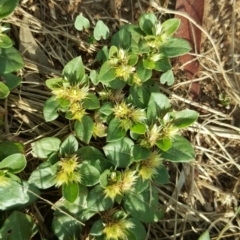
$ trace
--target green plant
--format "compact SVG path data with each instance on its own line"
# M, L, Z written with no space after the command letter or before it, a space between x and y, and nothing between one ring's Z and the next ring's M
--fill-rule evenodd
M182 162L192 161L194 157L194 150L189 141L180 135L181 130L192 124L198 117L198 113L192 110L172 111L169 99L160 91L159 84L173 84L173 74L170 59L186 53L191 49L185 40L172 37L180 24L180 20L172 19L160 24L154 14L144 14L139 21L139 25L124 25L117 33L112 36L110 47L104 46L99 52L97 57L100 67L86 73L81 56L71 60L64 68L61 77L46 80L46 85L52 92L52 96L45 102L43 113L46 121L53 121L61 115L70 120L73 131L64 140L53 137L47 137L32 143L32 151L34 156L43 162L32 172L28 180L28 184L38 189L61 188L62 197L53 206L55 211L52 226L55 235L60 239L77 239L81 232L89 234L93 239L125 239L138 240L145 239L146 234L144 223L158 222L163 216L165 207L159 204L157 186L168 183L169 177L165 161ZM100 22L93 31L93 35L96 40L108 38L108 28ZM75 25L80 30L89 28L90 24L83 16L79 16ZM100 31L103 26L103 32Z
M13 46L13 42L9 36L5 33L9 30L9 27L5 24L1 24L1 20L6 17L10 15L14 10L18 4L18 0L0 0L0 99L3 99L7 97L10 91L21 83L21 78L12 73L22 68L24 65L22 58L20 54Z

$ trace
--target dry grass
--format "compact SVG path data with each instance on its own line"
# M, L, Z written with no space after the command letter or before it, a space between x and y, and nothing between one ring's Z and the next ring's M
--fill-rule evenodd
M235 36L239 27L233 24L237 21L236 13L239 9L239 5L236 0L232 1L230 16L231 20L229 24L230 54L231 65L227 70L223 64L220 43L214 39L207 29L199 25L185 14L168 9L171 1L162 1L162 6L154 1L124 1L122 6L113 6L109 9L101 8L101 2L106 3L107 1L83 1L77 5L79 11L83 12L94 22L100 18L112 25L114 29L120 24L134 20L143 12L151 10L160 15L171 14L178 14L186 18L194 25L199 28L210 47L200 54L194 54L202 65L200 77L188 82L181 78L171 90L161 87L162 91L169 95L174 106L181 108L188 107L197 109L201 113L198 122L183 133L190 139L196 150L196 160L191 163L177 164L169 164L169 170L171 178L171 183L159 188L159 200L166 208L165 218L159 223L148 226L148 239L184 239L196 239L206 228L210 231L211 239L230 239L239 240L240 224L239 213L240 191L240 141L239 128L233 115L240 103L240 93L239 50L236 46ZM83 54L85 63L91 68L93 57L101 46L89 44L86 40L86 36L78 34L72 27L72 23L77 10L71 9L68 2L52 1L50 5L47 1L39 0L37 5L25 0L17 10L15 15L11 16L7 21L13 24L17 37L19 28L30 28L36 41L50 61L55 63L55 67L41 63L25 57L26 68L21 73L24 80L20 89L14 90L2 106L7 112L5 124L5 138L12 140L20 140L27 146L27 153L31 159L31 149L28 144L45 136L57 136L61 137L71 132L71 126L62 119L57 120L46 124L42 115L43 104L50 95L44 83L46 79L56 75L60 75L62 67L75 56ZM219 91L224 91L232 100L229 111L217 105L204 105L200 102L193 102L187 95L190 84L194 81L202 84L210 80L212 86L216 86ZM41 235L50 236L39 210L36 206L32 210L41 227ZM23 15L27 17L31 24L27 25L20 19ZM100 3L98 11L90 6L93 2ZM40 198L46 205L53 206L53 203L44 198ZM67 22L60 20L63 16L68 18ZM219 102L218 98L213 100L209 95L209 100ZM28 10L27 5L33 7ZM130 16L126 20L123 16ZM225 5L221 0L219 4ZM124 2L129 2L125 7ZM214 24L218 24L217 20Z

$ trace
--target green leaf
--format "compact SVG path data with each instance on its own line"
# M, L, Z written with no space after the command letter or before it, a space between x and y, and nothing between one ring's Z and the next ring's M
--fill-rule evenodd
M74 25L74 26L78 31L82 31L84 27L86 29L90 28L90 24L89 20L82 15L81 13L80 16L79 14L75 20Z
M97 61L99 61L100 63L100 61L104 62L107 61L108 57L108 47L106 45L99 51L98 52L96 57Z
M133 223L133 228L130 229L130 231L134 233L136 237L137 240L145 240L146 236L146 232L145 228L142 223L138 220L134 218L129 218L131 219L127 219L132 223Z
M5 98L9 95L10 91L9 89L4 83L0 82L0 99L4 99Z
M0 19L4 18L10 15L14 10L17 6L19 1L17 0L1 0L0 3Z
M100 185L104 188L106 188L108 185L108 180L109 174L112 172L108 169L106 169L101 175L99 179L100 183Z
M91 81L94 85L98 85L99 83L98 75L97 74L96 70L91 70L89 76L89 77L91 80Z
M171 86L174 82L174 76L172 71L171 69L167 71L162 74L160 78L160 82L163 84L167 83L168 86Z
M153 123L156 121L156 118L160 117L160 118L164 116L170 109L171 105L169 100L164 94L160 93L151 93L147 109L147 117L150 122Z
M89 234L93 237L97 237L103 235L104 225L103 226L103 222L100 218L100 220L95 221L92 226Z
M136 72L138 76L142 81L143 82L145 82L151 78L152 74L152 70L150 69L145 68L143 61L139 61L136 68Z
M67 81L60 77L56 77L58 78L53 78L46 80L45 84L46 84L49 89L53 90L58 89L63 87L63 84L67 84L69 85Z
M58 212L53 219L52 224L52 228L54 233L59 240L65 240L74 239L78 239L80 235L82 228L81 224L75 217L71 217L70 215L63 214L65 213Z
M122 29L121 30L114 34L111 40L111 45L113 45L119 48L125 49L128 50L130 48L131 44L131 35L127 30L123 29Z
M7 189L4 187L0 187L0 210L5 211L13 208L22 207L29 205L34 202L37 198L36 196L39 196L40 193L38 189L32 185L28 184L28 182L21 180L21 184L15 181L10 179L10 183ZM33 192L34 194L31 193Z
M84 115L81 121L81 122L77 120L74 125L74 129L78 138L82 141L88 144L89 144L90 141L92 136L94 124L92 118L87 115Z
M23 68L24 64L23 60L20 54L14 47L9 47L11 48L3 48L1 49L0 60L0 75L10 73L14 71L16 71L22 68ZM0 16L1 14L1 10L0 11ZM1 9L1 6L0 8Z
M151 35L153 34L153 30L155 26L156 22L157 24L157 19L155 15L152 13L146 13L148 14L144 14L140 17L139 21L139 25L142 31L144 31L147 35Z
M178 127L179 128L183 128L187 127L196 121L199 115L196 111L187 109L176 113L174 120L174 126Z
M12 46L13 44L13 40L12 42L11 38L9 38L6 34L0 33L0 48L8 48Z
M130 129L133 133L142 134L144 134L146 131L146 125L143 123L137 123L133 125Z
M69 62L65 66L63 70L63 76L73 85L75 85L79 83L83 82L85 74L84 66L82 60L81 56L80 56L73 59Z
M105 40L109 37L109 32L110 32L108 27L105 25L103 21L99 20L96 25L94 29L94 30L93 34L95 39L98 41L102 38Z
M67 156L69 156L75 153L78 149L78 143L77 139L73 136L75 135L70 134L62 143L60 146L59 151L59 152L62 157Z
M134 54L130 54L129 56L128 65L133 66L137 63L138 59L138 55Z
M98 77L98 81L102 82L103 83L107 83L115 79L116 78L115 69L110 65L109 61L105 61L107 62L104 62L100 69L100 71Z
M168 36L170 37L176 32L180 25L180 21L181 23L180 19L172 18L173 19L169 19L162 23L161 27L162 31L163 32Z
M104 102L101 106L99 110L99 112L107 116L108 116L113 113L113 109L114 105L112 102Z
M96 97L97 96L91 93L89 93L85 99L83 101L83 108L91 110L97 109L101 106L100 105L98 98Z
M123 206L125 211L133 217L137 219L142 222L149 223L156 222L160 220L163 216L163 209L161 208L160 207L158 199L158 192L156 188L152 186L152 187L147 189L143 192L139 193L133 192L130 193L125 195L124 202Z
M37 169L34 170L31 174L28 180L28 182L36 186L40 189L47 189L55 185L56 183L55 176L56 178L57 170L57 163L53 165L52 166L50 162L44 162L40 164Z
M13 173L18 173L22 171L25 168L27 163L26 159L24 155L20 153L16 153L11 155L10 155L4 159L0 162L0 169L4 169L9 171Z
M116 118L115 118L113 119L112 119L108 127L107 140L107 142L111 142L121 139L126 135L126 131L122 128L121 123L121 121Z
M204 231L198 239L199 240L211 240L209 233L209 231L207 230L205 231Z
M111 208L113 205L113 203L111 199L107 197L105 197L104 190L100 185L97 185L91 190L88 196L87 202L88 204L88 209L92 211L104 211Z
M142 86L134 86L130 87L130 95L129 99L132 104L140 108L147 108L151 93L154 92L159 92L159 86L156 81L152 80L150 80L148 81L143 83Z
M170 62L169 58L165 57L162 57L162 58L155 62L155 66L154 69L158 71L162 71L164 72L169 70L172 69L172 66Z
M73 183L63 184L62 189L62 193L64 198L71 203L72 203L77 199L79 192L79 190L78 183L72 182Z
M147 180L143 180L141 177L138 177L133 187L132 192L135 193L140 193L146 190L147 189L149 189L150 183L151 182Z
M49 155L54 152L57 152L59 149L61 141L58 138L54 137L47 137L31 144L33 152L34 157L38 157L39 158L44 159L48 158Z
M86 162L83 162L79 167L79 172L81 176L81 184L85 186L92 186L96 185L99 181L100 174L99 170L90 164Z
M44 118L46 122L49 122L54 120L58 118L59 114L58 113L59 103L57 99L56 100L55 96L51 96L53 97L48 98L46 102L44 103L43 112Z
M143 61L143 65L145 69L150 69L151 70L155 68L155 62L153 60L146 58L148 59L144 59Z
M99 172L103 172L106 168L107 169L111 167L111 165L104 155L103 154L103 153L98 150L98 149L91 146L84 146L79 149L77 153L81 158L84 161L88 161L90 165L94 166L95 168L99 170Z
M14 74L9 73L7 74L3 74L2 77L4 78L6 86L11 90L15 88L21 83L22 79Z
M136 161L140 161L149 157L151 153L150 149L145 148L137 145L134 145L133 148L132 152L134 160Z
M24 145L22 143L18 142L16 142L4 141L0 143L0 150L1 148L0 155L0 160L2 160L8 156L12 154L18 153L22 153L23 155L24 151Z
M154 176L153 181L153 182L161 185L168 184L169 182L169 174L167 169L164 165L162 166L157 170L157 174Z
M23 240L30 239L34 236L37 231L36 225L33 220L29 215L22 213L18 211L14 211L6 220L3 225L0 231L0 236L2 240L13 239Z
M79 193L75 201L72 203L63 198L60 198L54 205L54 209L56 209L55 214L56 215L60 214L59 208L64 210L70 213L75 215L73 216L77 216L80 217L79 214L83 209L87 208L87 203L88 191L87 187L84 186L80 184L78 184L79 191L78 191Z
M168 151L164 152L162 152L161 157L167 160L174 162L188 162L194 160L195 156L194 150L191 144L188 140L181 136L176 135L173 140L172 145L172 146Z
M131 162L132 161L131 150L134 144L132 140L128 138L124 138L120 140L118 140L116 141L108 144L103 147L103 150L105 154L109 160L115 167L126 168Z
M172 140L168 138L165 138L161 139L156 142L156 144L160 150L161 149L162 151L166 151L169 150L172 146Z
M162 54L167 57L175 57L186 54L187 53L191 50L191 48L189 44L186 40L179 38L174 38L172 37L161 46L161 50L160 48Z

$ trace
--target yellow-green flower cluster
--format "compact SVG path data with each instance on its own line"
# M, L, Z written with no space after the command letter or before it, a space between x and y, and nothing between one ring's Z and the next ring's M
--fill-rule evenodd
M56 186L58 187L64 184L67 184L75 182L79 182L81 181L81 177L77 170L78 170L78 161L77 163L78 157L75 155L74 155L70 157L61 158L59 162L58 161L58 166L60 169L57 174L56 177Z
M143 109L137 109L123 101L119 103L116 103L113 109L115 117L121 121L121 126L126 130L127 130L132 127L133 123L143 123L146 118L145 113Z
M104 190L105 195L106 197L110 197L113 201L117 195L122 195L126 192L131 190L131 189L135 183L137 178L136 173L136 171L126 170L125 171L121 173L121 178L119 181L117 178L117 174L114 172L112 172L109 180L109 184Z
M82 105L82 101L86 98L88 94L89 88L85 86L81 86L78 84L73 86L68 84L67 85L60 88L57 88L52 91L52 92L56 97L58 99L64 99L68 101L69 101L69 107L68 111L71 112L71 119L75 119L81 121L82 117L86 114L85 110Z
M159 168L160 168L162 164L162 160L160 156L161 155L157 153L159 152L153 151L148 158L140 162L139 173L139 174L144 180L148 180L153 178L153 176L157 174L158 167Z
M106 224L105 223L105 227L103 231L103 232L106 236L106 239L109 240L113 240L126 239L127 234L127 230L128 230L134 227L133 223L128 220L123 218L117 221L113 221Z

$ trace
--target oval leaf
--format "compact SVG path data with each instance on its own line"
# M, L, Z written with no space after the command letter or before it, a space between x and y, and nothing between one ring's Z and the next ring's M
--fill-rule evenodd
M159 221L163 216L163 209L160 208L158 198L158 193L156 188L152 187L141 193L132 192L126 195L124 199L124 204L123 204L125 211L135 218L141 221L142 222L148 223L155 222Z
M87 163L82 163L79 167L79 172L81 176L81 184L85 186L92 186L96 185L99 181L100 173L98 169L91 165Z
M63 184L62 189L63 197L68 201L71 203L72 203L77 199L79 192L79 190L78 183L73 182L68 184Z
M134 144L132 140L128 138L123 138L123 139L110 143L104 146L103 149L105 154L111 163L113 163L114 166L122 168L126 168L131 162L132 160L131 151L132 147Z
M23 154L19 153L15 153L7 157L0 162L0 169L4 169L9 171L13 173L18 173L22 171L26 166L27 162L25 156Z
M4 83L0 82L0 99L4 99L5 98L9 95L10 91L9 89Z
M60 145L61 141L57 138L53 137L47 137L31 144L34 156L39 158L44 159L48 158L51 153L56 152L59 150Z
M17 0L1 0L0 3L0 19L4 18L10 15L14 10L17 6L19 1Z
M167 160L174 162L188 162L194 160L195 156L194 150L191 144L188 140L181 136L175 136L173 142L172 141L172 146L168 151L164 152L162 152L161 157Z
M23 68L24 64L23 60L20 54L14 47L9 47L11 48L3 48L1 49L0 60L0 74L4 74L13 72ZM1 6L0 8L1 9ZM1 10L0 11L1 13Z
M82 118L81 122L77 120L74 125L74 129L78 138L84 142L88 144L90 141L92 136L94 125L92 118L87 115L86 115Z
M111 142L121 139L126 135L126 131L121 127L121 123L118 119L114 118L110 123L108 127L107 140L107 142Z

